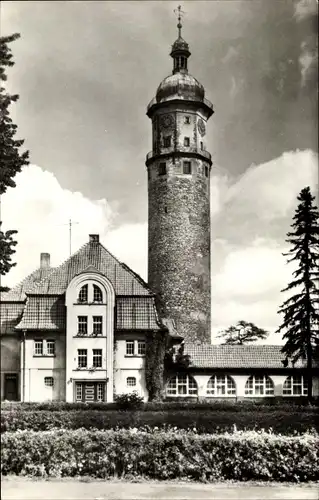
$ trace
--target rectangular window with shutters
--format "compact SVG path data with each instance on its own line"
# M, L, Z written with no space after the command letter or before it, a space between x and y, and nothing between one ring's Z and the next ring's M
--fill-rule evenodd
M93 349L93 367L97 368L101 368L102 366L102 349Z
M191 162L189 161L184 161L183 164L183 173L186 174L191 174L192 172L191 166Z
M103 331L102 330L102 316L93 316L93 332L91 332L95 335L102 335Z
M87 349L78 349L78 367L81 368L86 368L87 366Z

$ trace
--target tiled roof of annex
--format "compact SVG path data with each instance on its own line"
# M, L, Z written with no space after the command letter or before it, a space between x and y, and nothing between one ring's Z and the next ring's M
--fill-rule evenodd
M265 368L270 369L284 368L283 361L285 357L281 352L281 345L218 345L204 344L200 345L194 344L185 344L184 353L190 355L190 368L194 368L239 369L251 368L261 369ZM300 360L294 364L294 368L301 368L306 365ZM292 364L290 362L287 368L291 368Z

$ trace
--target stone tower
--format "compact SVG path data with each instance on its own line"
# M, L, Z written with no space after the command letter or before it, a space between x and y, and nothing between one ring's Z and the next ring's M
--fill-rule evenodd
M179 14L178 23L178 37L172 46L173 69L172 74L164 79L159 86L155 97L147 107L147 115L152 120L153 148L146 158L146 163L148 174L148 281L151 288L157 293L163 316L173 320L178 333L183 336L186 342L211 342L210 321L211 298L210 291L210 176L212 162L210 153L206 151L206 122L213 113L213 104L205 98L204 88L188 71L189 46L181 35L181 20Z

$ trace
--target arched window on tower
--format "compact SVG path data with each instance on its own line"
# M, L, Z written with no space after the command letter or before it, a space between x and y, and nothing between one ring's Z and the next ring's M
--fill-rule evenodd
M234 381L232 377L226 375L220 374L222 375L213 375L209 380L207 386L207 395L216 396L236 396L236 386Z
M86 303L88 300L88 286L87 284L83 286L82 286L79 292L78 298L78 302L82 303Z
M97 285L93 284L93 302L102 302L103 300L103 295L101 290Z
M248 378L245 387L245 396L274 396L274 385L271 379L266 375L253 375Z
M191 375L185 374L177 374L170 378L167 384L166 391L166 395L177 396L193 396L198 394L198 390L196 381Z

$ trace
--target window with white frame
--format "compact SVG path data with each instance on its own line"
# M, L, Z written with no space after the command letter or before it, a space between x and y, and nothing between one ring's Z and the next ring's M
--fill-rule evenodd
M102 322L102 316L93 316L93 332L91 332L95 335L102 335L103 331L102 330L103 325Z
M78 316L78 335L87 335L88 331L88 317L86 316Z
M166 395L183 396L190 396L197 395L198 392L196 380L191 375L185 374L177 374L170 378L167 384L166 391Z
M97 401L99 402L103 402L105 398L105 384L103 383L98 383L97 386Z
M44 377L44 385L47 387L53 387L54 383L54 381L53 377L49 376L50 377Z
M126 343L126 355L129 356L145 356L146 352L146 344L144 340L127 340Z
M127 387L135 387L136 385L136 378L134 377L127 377L126 382Z
M128 340L126 342L126 355L134 355L134 341Z
M87 366L87 349L78 349L78 367L81 368L86 368Z
M247 396L251 395L252 396L274 396L274 385L271 379L266 375L253 375L248 378L245 387L245 395Z
M236 388L234 380L230 376L221 374L222 375L213 375L209 380L207 386L207 395L218 396L232 396L236 395Z
M55 340L47 340L46 343L46 354L50 356L50 355L53 356L55 355Z
M145 356L146 350L146 345L145 341L139 340L138 339L137 346L137 354L140 356Z
M83 397L83 384L81 383L76 383L75 392L76 392L75 397L76 401L82 401Z
M93 349L93 367L97 368L101 368L102 366L102 349Z
M101 303L103 300L103 296L102 291L97 285L93 284L93 302L96 302Z
M78 298L78 302L83 303L89 302L88 301L88 286L87 284L83 286L82 286L79 292Z
M38 339L34 341L34 354L37 355L43 355L43 340L40 340Z
M308 394L308 390L305 378L301 375L291 375L286 378L286 379L283 385L283 395L286 396L305 396Z

